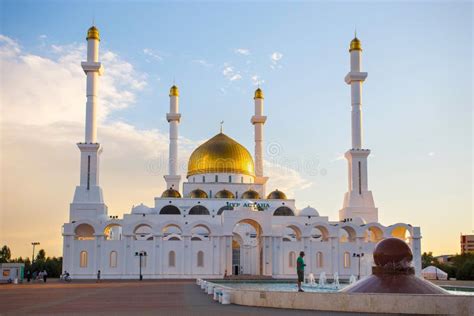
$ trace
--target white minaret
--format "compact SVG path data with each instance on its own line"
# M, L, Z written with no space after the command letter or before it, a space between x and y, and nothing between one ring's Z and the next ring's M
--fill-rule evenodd
M263 141L264 137L263 132L263 127L266 121L267 117L263 115L263 111L264 95L262 90L259 87L255 92L254 98L255 114L251 117L251 122L254 126L254 130L255 150L254 154L256 179L254 183L263 185L263 195L265 195L265 184L269 177L264 177L263 166Z
M181 115L179 112L179 91L177 86L173 85L170 90L170 110L166 117L169 124L169 136L170 140L169 147L169 174L164 176L166 183L167 189L172 188L178 191L180 190L180 183L181 177L178 173L178 128L180 121Z
M344 154L348 162L348 191L345 195L344 200L343 207L339 212L340 221L345 220L352 221L360 218L367 222L378 222L378 211L374 203L372 192L368 190L368 182L367 159L370 153L370 149L363 149L362 144L362 138L363 134L362 129L362 85L367 77L367 72L361 72L361 55L362 53L361 42L356 36L351 42L350 47L350 71L345 78L345 82L351 86L351 104L352 108L351 121L352 148Z
M106 216L107 210L103 200L102 190L99 185L99 158L102 150L100 145L97 141L97 119L98 77L103 73L103 68L98 58L99 52L99 30L94 26L88 29L87 40L87 61L80 63L87 77L86 92L87 99L86 106L85 141L77 144L81 152L80 177L80 185L76 187L73 202L70 208L70 220L76 220L86 218L95 218L99 216Z

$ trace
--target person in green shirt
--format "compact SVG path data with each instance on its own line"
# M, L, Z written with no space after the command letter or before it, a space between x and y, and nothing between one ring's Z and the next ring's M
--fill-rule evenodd
M304 291L301 287L301 285L304 280L304 269L306 265L304 262L304 259L303 259L305 255L304 251L302 251L301 250L300 255L297 259L297 265L296 265L298 280L298 292L304 292Z

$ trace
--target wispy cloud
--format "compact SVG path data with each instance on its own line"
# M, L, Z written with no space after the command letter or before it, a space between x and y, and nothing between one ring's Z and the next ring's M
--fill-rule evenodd
M238 48L235 50L235 54L236 52L237 54L246 56L250 55L250 50L245 48Z
M235 68L226 63L225 65L224 63L224 69L223 67L222 73L230 82L234 81L242 79L242 78L241 74L237 71L236 72Z
M272 69L281 68L280 62L283 57L283 54L279 52L274 52L270 55L271 63L270 68Z
M158 61L163 61L163 56L159 53L148 48L144 48L146 49L143 49L143 53L148 56L153 58L154 59Z
M256 85L260 85L264 83L266 81L262 79L261 80L260 76L255 74L256 75L251 76L252 84L258 86Z
M213 65L207 61L203 59L195 59L191 61L193 62L192 63L198 64L205 67L212 67Z

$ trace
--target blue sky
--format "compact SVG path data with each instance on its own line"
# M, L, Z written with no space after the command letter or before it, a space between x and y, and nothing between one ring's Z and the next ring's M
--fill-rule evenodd
M265 132L266 144L279 144L278 163L294 165L310 164L312 169L294 167L310 184L294 193L300 207L310 204L335 220L346 189L346 162L338 158L350 147L350 88L342 81L349 68L348 46L356 27L363 46L363 67L369 74L363 90L365 146L373 151L369 166L369 186L372 190L383 222L387 224L403 221L422 226L424 249L439 252L456 252L459 248L458 234L472 231L472 48L472 2L388 2L384 3L268 2L194 2L70 1L1 1L1 34L17 41L23 51L48 58L55 54L48 50L53 45L84 44L87 29L94 18L101 35L101 49L112 51L131 64L146 86L135 94L135 101L124 109L112 111L105 119L111 122L120 121L144 130L156 129L167 134L168 91L174 80L180 89L182 119L180 135L195 142L209 138L218 132L220 120L225 120L224 131L253 151L253 130L249 121L253 111L254 76L258 76L265 94L265 111L268 116ZM438 233L443 227L447 233L442 238ZM439 217L445 222L441 228Z

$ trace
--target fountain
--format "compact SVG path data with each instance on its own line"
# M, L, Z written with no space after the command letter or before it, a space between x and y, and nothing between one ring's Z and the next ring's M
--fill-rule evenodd
M333 281L334 279L333 286L334 288L339 289L340 286L338 273L336 271L333 275Z
M319 287L324 287L326 283L326 274L323 270L323 272L321 272L319 279Z
M356 282L357 280L356 276L352 275L351 275L349 279L349 284L352 284Z
M313 287L314 286L316 285L315 280L314 274L313 273L309 273L307 279L307 283L309 283L309 285Z

